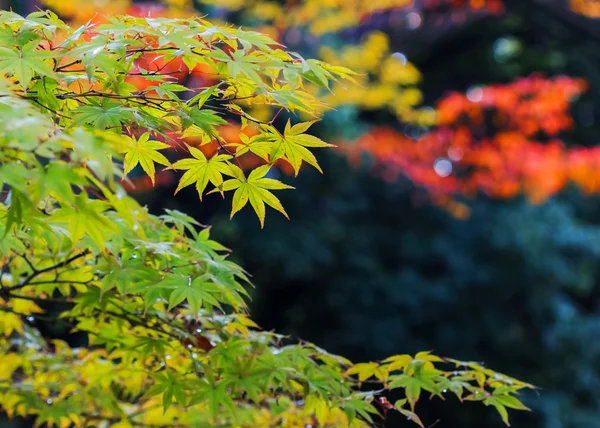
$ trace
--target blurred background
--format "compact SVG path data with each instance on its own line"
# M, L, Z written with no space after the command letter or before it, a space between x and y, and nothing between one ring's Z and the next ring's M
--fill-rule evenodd
M278 165L279 178L297 189L281 197L291 220L269 211L264 231L251 211L241 212L230 222L228 203L215 196L200 203L193 189L174 196L175 178L164 172L157 188L150 189L142 178L132 180L131 192L155 213L167 208L182 210L214 228L211 236L233 249L232 257L253 275L252 314L261 327L304 338L354 361L380 359L390 354L433 350L438 354L482 362L495 369L539 386L541 390L524 398L532 413L511 413L512 426L538 428L600 427L600 197L600 109L600 0L518 0L296 0L172 0L149 2L122 0L50 0L46 2L2 0L0 5L22 13L48 7L75 24L122 12L140 16L182 16L205 13L210 20L251 27L267 33L294 51L359 71L359 85L336 86L322 97L334 106L314 128L314 133L340 147L318 153L324 174L305 167L295 180L286 165ZM418 404L417 411L426 425L446 427L503 427L497 413L478 405L435 401ZM192 87L205 86L209 78L198 69L179 77ZM388 426L413 426L406 421L390 420ZM231 124L231 139L237 138L237 124Z

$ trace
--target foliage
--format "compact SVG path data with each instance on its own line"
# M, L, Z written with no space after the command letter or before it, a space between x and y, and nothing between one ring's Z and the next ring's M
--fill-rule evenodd
M344 46L340 49L325 45L319 51L319 56L329 63L347 66L359 73L361 85L344 91L340 84L334 85L333 92L324 98L328 104L338 107L343 106L352 106L364 109L368 111L379 110L389 110L400 122L417 124L423 126L430 126L435 124L435 113L432 108L421 107L423 96L417 85L421 83L422 77L419 70L401 54L391 52L391 43L388 36L380 31L372 31L366 35L360 44Z
M448 205L459 217L465 214L463 206L448 200L448 196L460 194L471 196L481 191L493 197L510 198L522 193L534 203L543 202L564 188L568 182L573 182L587 192L596 192L600 189L596 174L599 148L576 147L567 149L557 137L563 131L571 128L573 121L569 113L570 102L584 91L587 85L583 80L564 77L548 79L538 76L531 76L510 84L471 88L466 94L451 93L437 103L438 125L435 130L420 137L417 141L389 128L374 129L357 140L348 150L354 162L359 161L361 152L371 153L380 172L380 166L385 166L384 176L392 181L400 174L404 174L417 185L425 187L439 201Z
M408 0L390 0L374 3L358 1L335 1L324 4L319 1L307 1L283 5L271 1L254 3L251 7L238 0L226 1L202 0L199 5L209 11L216 9L239 15L236 20L256 26L279 42L294 46L311 37L317 42L313 53L320 59L331 64L352 68L358 74L354 76L360 84L348 86L340 82L330 82L315 68L312 78L317 79L327 94L326 102L332 107L347 106L356 106L374 109L386 106L402 120L431 125L433 117L430 109L419 108L422 96L417 87L421 77L418 70L402 56L391 56L389 36L379 31L370 31L363 42L347 46L346 38L339 32L361 24L365 17L382 10L403 9L413 3ZM140 16L178 16L195 14L192 5L187 2L169 1L149 6L130 4L125 1L111 3L108 14L125 13ZM102 21L103 17L96 14L97 7L81 8L77 2L46 0L46 4L58 13L80 24L90 19L95 22ZM195 67L195 79L204 80L211 77L201 73L201 67ZM144 85L143 81L136 79L135 86ZM312 67L312 62L308 62L308 66Z
M525 377L543 388L542 394L523 397L533 413L521 412L510 420L514 426L557 428L599 425L600 375L597 364L598 350L594 336L598 329L598 196L581 194L571 185L539 205L532 206L523 198L465 198L471 213L468 221L456 220L430 204L403 175L391 183L369 178L369 170L348 168L344 161L324 153L318 160L327 173L323 177L308 170L294 183L298 190L281 198L294 222L274 217L263 231L253 230L253 219L244 214L231 221L219 221L220 209L211 217L217 237L236 250L234 257L250 270L261 287L253 291L253 315L261 325L305 337L354 359L378 359L400 346L411 353L431 346L438 352L482 360L499 369ZM590 88L568 107L576 126L558 135L565 147L597 145L599 81L593 65L598 61L598 41L584 32L585 28L572 14L549 16L539 2L510 2L507 15L468 22L421 49L419 36L415 33L403 42L414 47L414 54L407 53L424 75L422 88L429 103L447 89L467 93L469 87L485 87L542 71L547 76L565 75L584 76ZM443 427L501 426L478 408L466 406L456 413L452 403L434 402L417 407L426 426L440 418ZM343 109L339 115L328 114L326 127L317 128L318 135L341 146L340 133L348 140L364 132L359 118L371 124L388 125L389 117L382 114L354 115ZM414 136L420 130L410 125L395 124L393 129ZM163 198L152 206L185 206L182 201ZM186 206L185 210L206 220L205 213ZM390 419L388 426L405 426L405 421ZM425 34L436 33L429 26ZM142 197L150 203L151 194Z
M257 231L249 214L230 221L217 220L221 212L214 214L214 233L236 249L234 257L249 269L261 287L253 291L252 312L258 324L327 345L328 349L359 360L378 359L399 348L409 352L431 348L442 354L485 361L488 366L523 377L542 388L539 394L523 394L523 402L534 412L511 415L512 427L569 428L597 425L600 376L596 365L599 349L594 340L600 318L594 309L600 301L597 285L600 230L597 223L599 197L585 197L574 192L564 192L541 205L532 205L522 198L494 200L481 197L469 201L470 216L467 222L419 200L407 179L390 183L379 180L368 170L357 171L333 155L321 159L326 175L304 174L298 181L296 191L283 201L293 221L276 218L262 231ZM452 401L418 403L417 412L427 427L439 418L442 424L452 427L501 426L494 416L469 405L457 412ZM390 417L388 426L409 426L399 418ZM345 181L335 179L344 174Z
M254 426L318 424L322 426L367 425L380 413L396 410L420 425L413 406L426 392L437 397L445 392L494 407L508 424L507 409L526 409L515 395L531 386L473 363L440 358L427 352L394 356L379 362L354 364L306 342L296 343L280 335L260 330L247 314L247 273L226 258L227 249L210 238L210 231L183 213L171 211L154 217L124 192L118 180L138 165L153 179L157 164L185 171L179 187L195 184L201 197L210 182L214 192L234 191L232 215L248 201L263 222L265 204L284 211L270 191L288 187L266 175L274 159L286 159L297 171L303 162L319 167L308 148L328 145L306 133L311 123L301 122L280 131L270 122L256 121L242 108L248 100L315 115L322 104L303 89L306 80L313 82L316 69L325 78L348 77L352 72L322 63L308 61L279 49L271 39L258 33L214 25L202 19L111 17L108 24L71 29L50 12L38 12L24 18L9 11L0 13L0 69L5 76L0 86L1 175L5 191L1 244L0 323L0 407L10 416L35 416L36 424L90 426L104 423L114 426L150 425L191 426ZM255 121L257 134L231 153L223 141L220 153L208 158L193 146L177 151L192 154L174 162L162 154L171 135L197 134L204 140L220 140L219 128L225 114L234 114L246 126ZM178 94L193 90L171 82L167 73L144 66L152 62L146 55L158 55L166 64L178 57L190 69L203 62L219 73L219 82L184 100ZM35 323L66 321L86 339L85 347L73 348L66 342L42 337ZM231 161L253 149L265 162L246 175ZM142 91L126 81L137 74L156 82ZM381 395L390 390L402 390L407 398L391 404ZM48 304L63 305L56 317L43 312ZM361 392L362 383L373 389Z
M165 0L147 5L136 5L132 0L119 0L111 2L107 5L94 0L79 7L73 1L45 0L45 4L71 18L83 21L88 19L103 7L106 14L117 14L141 12L169 13L172 17L193 11L198 7L202 8L211 7L220 11L224 10L243 15L243 20L266 24L280 30L284 30L293 27L307 28L312 34L321 35L337 32L362 25L375 15L398 10L405 10L429 13L452 10L494 14L503 13L505 0L426 0L420 3L409 0L379 0L375 2L365 2L358 0L330 0L325 2L318 0L305 0L301 1L287 0L282 2L270 0L263 0L250 3L239 0L199 0L195 3L191 0ZM568 7L575 13L593 17L598 17L598 9L592 0L568 0Z
M0 70L15 70L15 78L22 82L24 94L61 117L68 111L72 111L74 124L93 124L98 130L128 125L133 134L119 150L125 153L125 175L139 163L153 181L155 173L154 162L170 167L170 163L159 150L167 148L167 144L150 140L148 132L137 139L134 135L145 129L155 131L168 141L169 134L200 137L200 146L215 141L222 153L208 160L200 158L197 150L190 149L195 159L180 160L173 165L174 169L190 170L182 179L180 188L196 181L200 200L209 180L221 193L238 188L246 180L238 167L230 162L249 152L259 155L268 164L283 158L298 171L302 158L318 168L317 159L304 147L324 147L328 145L300 132L294 139L307 141L301 145L294 143L295 150L286 149L288 140L273 125L273 121L259 121L245 111L243 106L255 104L274 105L292 112L299 111L312 115L318 114L323 105L305 90L305 82L314 81L319 75L318 84L325 85L335 77L349 78L353 73L344 68L302 58L278 48L278 43L258 33L213 26L203 21L191 20L189 29L169 25L141 34L136 27L140 21L132 18L129 22L119 23L113 20L111 25L122 24L118 31L109 25L92 31L88 25L81 26L81 32L60 41L48 40L49 50L36 50L35 39L22 47L22 59L18 62L19 51L5 48L4 56L0 56ZM217 76L217 82L210 87L196 88L200 93L184 102L178 94L190 89L172 82L171 73L165 69L172 60L190 70L201 64L210 67ZM220 135L218 126L226 124L223 114L241 118L241 127L254 126L258 132L234 152L228 150L228 142ZM38 95L27 95L34 70L44 77L55 78L55 72L44 62L45 58L56 57L56 49L68 49L55 69L65 75L64 84L55 88L57 93L44 89ZM127 79L133 76L141 76L154 84L141 89L134 86ZM97 80L91 71L96 67L108 76L106 81ZM213 166L207 168L191 166L199 161ZM222 174L233 177L224 188ZM271 189L285 189L281 183L273 183ZM255 208L262 223L265 214ZM308 123L297 127L307 131ZM78 44L80 38L88 43ZM108 34L104 28L114 29ZM30 90L38 90L39 83ZM195 31L202 31L197 38Z
M510 197L524 191L533 202L540 202L558 191L571 179L588 191L593 191L597 186L590 177L595 167L593 149L576 149L565 154L560 142L554 138L546 147L534 139L538 126L549 138L566 129L568 120L565 116L570 98L584 90L581 81L554 85L550 82L544 89L539 78L526 79L504 88L487 88L485 103L473 102L470 109L481 107L487 113L496 108L503 117L512 114L511 107L518 102L523 112L531 107L550 110L551 118L526 117L527 124L493 123L504 128L493 140L480 144L485 136L475 135L476 142L470 142L467 129L471 123L464 120L451 124L447 115L469 103L468 96L455 94L437 103L436 110L421 106L424 97L418 87L422 79L420 71L399 52L394 53L388 34L378 30L365 31L359 44L347 44L345 30L368 22L373 16L391 10L412 11L414 5L403 0L373 4L361 2L321 2L307 1L282 5L275 2L260 2L251 8L239 1L219 2L204 0L201 5L242 14L237 20L260 25L278 41L295 43L310 36L319 37L315 52L325 62L354 69L359 85L347 85L343 82L321 83L328 90L323 98L332 107L352 107L368 111L389 111L402 123L412 123L425 127L438 124L437 131L427 135L425 143L412 144L411 139L389 130L374 129L364 135L354 153L361 151L373 152L376 159L387 165L387 178L403 173L432 192L435 200L459 216L465 216L468 209L447 196L451 194L473 194L480 190L492 195ZM484 11L495 14L503 10L502 1L428 1L418 12L424 21L433 11L446 8L465 9L472 13ZM112 5L119 10L125 8L140 15L162 13L175 15L192 12L191 6L184 1L164 2L166 7L132 6L125 2ZM48 3L66 15L81 19L95 18L91 11L86 14L69 2ZM210 85L215 83L202 65L194 67L195 83ZM247 111L255 117L267 119L269 112L256 106L247 106ZM516 169L501 167L524 157L532 160ZM141 77L129 81L140 89L146 89L152 83ZM148 190L151 182L144 183L143 179L133 179L135 190ZM257 158L247 157L239 164L245 168L257 166ZM232 145L239 145L239 131L223 137ZM482 121L483 112L465 112L466 119ZM186 65L176 58L171 64L171 71L182 70ZM537 93L536 100L520 102L513 97L519 93L522 98ZM434 164L453 171L439 176L433 169ZM214 142L203 149L204 153L214 153L218 148ZM277 166L288 173L293 169L277 161ZM501 106L492 100L508 96ZM473 88L473 94L481 92L484 88ZM314 69L312 78L318 78L319 72ZM182 84L185 72L177 75ZM476 155L469 149L478 146ZM188 133L184 141L195 137ZM453 154L445 153L450 146ZM460 156L459 162L451 158ZM390 17L390 26L395 26ZM579 10L572 4L574 12Z

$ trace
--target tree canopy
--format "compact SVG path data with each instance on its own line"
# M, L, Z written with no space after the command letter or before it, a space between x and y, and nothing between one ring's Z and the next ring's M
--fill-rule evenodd
M330 145L308 133L312 121L290 121L280 130L273 121L283 110L317 117L325 105L310 93L313 87L329 88L331 80L352 78L352 71L288 52L270 38L259 33L211 23L201 18L169 18L109 17L104 25L91 23L72 29L51 12L36 12L25 17L1 11L0 86L0 174L3 184L0 296L0 408L10 416L34 417L36 425L81 426L170 426L369 425L392 410L422 426L414 405L423 396L451 395L492 406L508 424L508 409L526 409L516 395L532 386L474 363L441 358L428 352L395 355L378 362L355 363L308 343L260 329L247 314L248 273L227 258L228 249L210 239L210 230L182 212L170 211L156 217L125 193L122 183L137 165L153 180L158 167L184 171L177 188L195 185L200 200L206 192L233 193L231 216L249 203L263 224L266 205L286 213L272 191L290 187L268 176L273 163L282 159L297 173L305 162L320 170L312 149ZM178 59L190 70L207 65L217 82L208 87L186 87L172 81L171 75L182 71L164 71L164 66ZM67 323L82 345L75 348L63 340L44 338L39 332L39 323ZM240 128L253 127L255 133L233 146L219 134L226 117L239 121ZM257 105L276 107L273 119L257 120L245 107ZM244 171L238 160L252 152L261 163ZM401 390L406 397L391 404L385 397L388 390ZM140 90L128 80L140 76L154 83ZM198 148L178 143L185 136L200 137ZM203 143L216 143L215 153L202 153Z

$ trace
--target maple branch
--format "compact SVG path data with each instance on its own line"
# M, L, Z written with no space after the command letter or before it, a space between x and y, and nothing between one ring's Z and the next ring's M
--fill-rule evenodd
M133 326L137 326L146 328L166 335L170 337L179 341L182 337L170 331L166 331L161 328L150 325L146 322L140 319L132 318L136 316L128 312L122 308L112 302L110 302L115 306L124 312L123 314L116 312L108 310L99 310L99 312L118 318L122 319L128 322ZM174 326L168 323L166 323L168 326L173 328Z
M41 269L37 269L32 265L30 265L32 269L32 273L22 281L20 283L10 287L5 287L0 290L0 294L5 295L9 294L11 292L25 287L31 285L31 281L38 276L42 274L56 270L66 266L75 261L91 253L88 249L54 265Z
M98 97L114 99L125 100L138 99L158 101L163 102L169 100L162 98L149 96L144 93L141 93L133 95L121 95L105 92L92 90L81 93L70 92L72 93L55 94L56 98L61 99L85 98L90 97ZM38 98L36 97L25 97L28 98Z
M70 119L70 117L58 112L58 111L52 109L41 103L37 98L38 97L22 97L32 101L40 106L45 109L55 114L60 117L68 119Z
M185 263L185 264L169 266L162 270L166 273L173 271L175 269L177 269L192 266L196 265L200 263L199 261L193 261L195 262Z
M281 107L275 115L268 123L268 124L272 125L280 114L284 109L284 107Z
M63 71L64 69L77 64L81 64L82 62L82 60L78 59L79 60L75 60L67 64L65 64L61 66L55 67L55 71L60 72L58 71ZM85 71L84 69L83 71Z
M1 266L0 271L0 290L4 289L4 286L2 282L2 279L6 273L10 273L10 265L12 262L14 258L14 256L12 256L7 259L5 259L5 263Z
M49 303L60 304L69 304L74 303L66 299L45 298L39 297L26 296L12 293L8 293L6 296L15 299L26 300L41 303L45 302ZM38 315L30 315L36 317Z
M93 280L85 281L84 281L62 280L50 280L46 281L38 281L29 283L30 286L48 284L78 284L87 285Z

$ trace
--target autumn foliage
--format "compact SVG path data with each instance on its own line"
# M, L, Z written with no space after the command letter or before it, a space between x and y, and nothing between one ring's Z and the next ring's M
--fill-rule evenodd
M355 363L310 344L260 329L248 316L248 274L228 258L229 249L210 238L210 229L182 212L170 210L156 217L127 194L121 184L137 167L156 185L156 170L179 171L177 190L195 187L200 203L209 192L231 196L231 218L248 204L264 227L267 207L287 216L276 192L294 188L268 174L277 162L288 164L295 176L305 165L323 172L313 151L333 146L311 133L315 120L288 119L285 126L275 127L277 117L301 113L319 119L325 104L307 91L314 85L329 89L332 81L353 80L354 71L287 52L266 35L229 26L219 26L200 18L169 19L109 17L107 23L73 29L51 12L35 12L26 17L0 10L0 31L5 45L0 48L0 177L4 188L0 214L0 414L28 419L36 426L115 427L152 426L289 426L352 427L373 426L391 410L424 427L415 410L420 398L456 396L460 401L476 401L495 410L508 426L508 409L529 410L517 397L520 392L535 387L472 362L444 359L428 352L395 355L378 362ZM83 338L82 346L42 334L40 325L63 322ZM175 84L201 64L218 72L210 87ZM248 100L271 111L272 119L257 119ZM241 159L253 155L261 161L243 172ZM128 78L139 75L153 83L141 89ZM389 403L385 391L400 392L404 398Z
M451 93L440 100L436 107L438 123L434 130L415 140L390 128L377 128L364 135L347 149L355 163L361 153L367 152L373 157L377 167L384 166L383 175L390 181L403 174L417 185L427 189L434 198L440 201L447 201L449 196L461 195L473 196L479 191L496 198L510 198L522 193L532 202L539 203L563 189L568 182L574 182L586 192L598 192L600 188L597 171L600 166L600 149L583 147L567 148L559 138L561 132L569 130L574 123L569 111L571 101L587 89L586 81L566 77L546 78L532 75L509 84L470 89L467 93Z
M504 8L503 0L424 0L424 6L428 9L433 9L441 7L448 6L455 8L469 8L476 11L485 11L496 14L502 12Z

